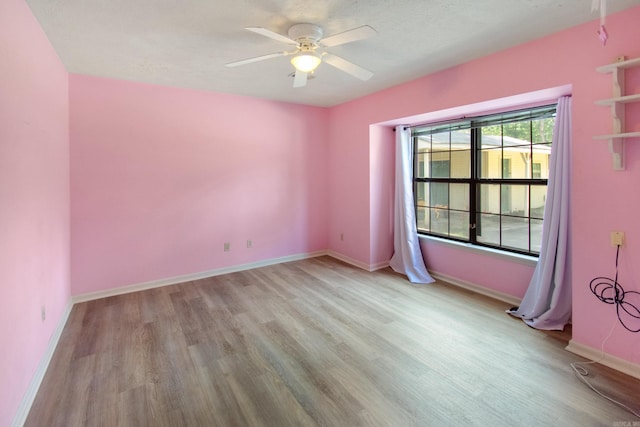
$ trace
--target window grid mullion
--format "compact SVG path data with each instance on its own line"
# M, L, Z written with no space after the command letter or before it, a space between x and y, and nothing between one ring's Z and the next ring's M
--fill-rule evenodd
M503 190L504 170L505 170L504 165L504 126L502 123L500 126L501 156L501 175L502 181L500 182L499 201L498 211L499 213L499 246L502 247L503 245L503 214L502 216L503 208Z
M477 198L479 194L479 190L477 182L479 166L478 162L479 154L478 156L479 150L478 138L479 130L473 127L472 127L470 135L471 140L470 145L471 156L470 163L471 168L470 175L471 178L469 186L469 239L471 243L476 244L477 242L478 214L478 210L479 204Z

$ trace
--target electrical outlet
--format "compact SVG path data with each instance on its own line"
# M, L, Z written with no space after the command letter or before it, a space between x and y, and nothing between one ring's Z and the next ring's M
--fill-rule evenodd
M610 238L611 240L611 244L613 247L622 246L624 242L624 232L616 231L612 232L611 232Z
M229 242L225 242L224 245L224 251L226 252L230 251L230 244Z
M247 240L247 248L251 248L252 246L252 242L251 240Z
M41 319L43 323L46 319L46 309L45 305L42 305L41 308Z

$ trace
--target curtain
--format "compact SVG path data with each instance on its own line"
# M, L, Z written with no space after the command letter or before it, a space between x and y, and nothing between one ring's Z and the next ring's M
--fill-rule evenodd
M560 97L557 106L556 120L554 128L546 202L545 207L540 256L528 288L519 307L515 307L507 311L511 315L522 318L527 324L537 329L554 330L562 330L571 318L571 281L569 263L569 246L570 172L571 129L571 96Z
M396 126L396 160L395 183L394 214L394 253L390 261L391 268L397 272L406 275L412 283L431 283L435 281L427 271L422 254L417 233L413 192L413 148L411 142L411 131L403 126Z

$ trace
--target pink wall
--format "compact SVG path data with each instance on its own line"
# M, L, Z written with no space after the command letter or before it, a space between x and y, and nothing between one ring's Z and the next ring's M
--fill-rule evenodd
M388 202L394 198L395 184L395 160L389 161L395 158L395 133L392 127L376 125L371 125L370 130L370 160L369 171L371 184L370 189L370 222L371 242L370 258L372 270L386 265L393 254L394 223L394 204ZM390 241L392 244L383 244Z
M368 146L357 143L369 140L369 124L374 123L367 120L367 115L360 115L358 108L348 109L348 115L343 114L341 106L330 108L329 135L327 144L328 152L328 180L330 191L328 220L329 224L329 248L342 255L367 265L369 264L370 241L370 197L369 188L370 176L369 151ZM353 123L347 118L354 118Z
M70 297L69 274L69 180L68 157L68 75L26 4L21 0L3 0L0 5L0 317L0 426L10 425L48 345L49 341L67 306ZM46 321L41 320L41 306L46 306Z
M237 265L327 249L327 216L326 147L328 110L222 94L216 94L89 77L71 74L70 79L70 102L72 257L72 293L80 294ZM225 242L232 244L229 252L222 251ZM253 248L247 249L247 239L252 240Z
M573 93L574 152L573 165L573 238L574 340L598 349L613 325L617 326L605 346L606 352L640 364L640 336L620 329L611 306L600 303L587 289L594 276L613 276L614 251L609 245L609 231L625 231L627 240L621 254L620 281L627 290L640 291L639 276L633 261L640 257L640 232L636 213L640 207L640 146L637 138L627 143L627 170L612 172L606 143L592 141L592 135L610 132L608 109L595 106L593 101L610 96L610 79L594 70L619 55L640 56L640 7L607 18L610 41L604 49L595 38L595 22L441 72L328 110L227 95L197 92L75 75L69 77L23 0L6 0L0 3L0 207L0 302L0 341L0 425L9 425L72 294L78 294L269 259L329 249L371 268L386 262L392 251L391 220L393 161L393 134L385 125L409 122L424 114L569 84ZM433 270L517 296L522 295L531 272L529 267L426 243L427 261ZM628 129L640 131L640 105L627 106ZM640 71L629 72L627 88L640 93ZM47 321L40 321L40 307L47 307ZM223 242L231 242L231 252L222 252ZM252 239L254 248L246 249L246 239Z
M490 254L476 253L459 249L438 241L423 242L421 244L426 264L430 272L443 274L464 282L471 283L507 295L521 298L526 290L535 267L521 260L512 260Z
M594 100L611 97L611 78L594 71L597 67L611 62L619 55L640 57L640 25L640 6L609 17L607 22L610 38L606 47L602 47L595 33L598 25L595 21L536 41L464 64L333 108L331 112L329 162L332 173L329 247L366 265L377 265L381 260L375 257L390 251L392 240L388 239L386 213L375 213L392 202L369 196L373 194L388 194L383 182L374 178L378 171L386 174L394 160L379 155L380 134L369 134L369 125L379 123L411 123L411 119L424 114L550 88L571 87L573 95L573 256L572 261L574 300L573 333L576 342L598 348L616 321L612 307L599 302L587 289L591 278L601 275L612 276L614 251L609 245L609 231L618 230L626 232L627 242L622 251L620 279L627 290L640 290L639 276L631 260L640 258L640 228L637 224L637 212L640 207L640 196L636 188L640 178L640 147L638 138L627 141L627 169L622 172L612 171L606 143L594 141L591 136L610 132L611 122L608 109L594 105ZM517 296L523 296L532 268L453 249L444 249L436 243L426 243L427 258L432 270ZM604 349L609 353L635 363L640 363L640 334L632 334L617 326ZM640 105L627 105L628 130L640 130ZM628 72L627 88L640 94L640 68ZM338 232L350 229L354 240L346 244L335 239Z

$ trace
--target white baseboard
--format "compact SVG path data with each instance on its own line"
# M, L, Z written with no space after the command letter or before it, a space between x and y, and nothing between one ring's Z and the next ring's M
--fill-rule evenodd
M327 255L351 265L364 270L369 271L369 265L362 262L354 259L347 256L331 250L327 252Z
M385 261L370 265L369 271L374 271L389 267L389 261Z
M448 283L494 299L505 302L513 306L518 306L521 301L519 298L500 292L469 282L446 275L441 273L428 271L429 273L434 279Z
M606 353L603 353L601 349L597 349L583 344L578 343L571 339L565 349L568 351L596 362L638 379L640 379L640 365L628 361Z
M505 302L513 306L518 306L521 301L519 298L510 295L486 288L476 284L458 279L444 274L429 271L429 273L433 278L471 291L480 294L484 295L497 300ZM332 251L328 251L327 255L364 270L369 271L374 271L389 267L389 261L386 261L374 264L368 264L358 261L339 253Z
M312 258L325 255L329 255L327 251L316 251L318 252L305 253L266 260L216 269L202 272L189 274L135 284L89 293L77 295L72 297L73 304L129 293L192 281L261 267L288 262Z
M375 264L367 264L344 255L334 251L329 251L325 253L334 258L344 262L351 265L370 272L384 268L389 265L388 261L383 262Z
M72 304L90 301L113 296L182 283L251 269L288 262L312 258L327 255L354 266L367 271L375 271L386 267L389 265L388 261L370 265L361 262L333 251L318 251L314 252L298 254L284 257L270 259L257 262L221 268L202 272L189 274L135 284L94 292L72 296Z
M30 382L11 424L12 427L22 427L26 420L43 379L45 375L62 333L65 325L70 315L73 304L69 301L50 339L45 352Z

